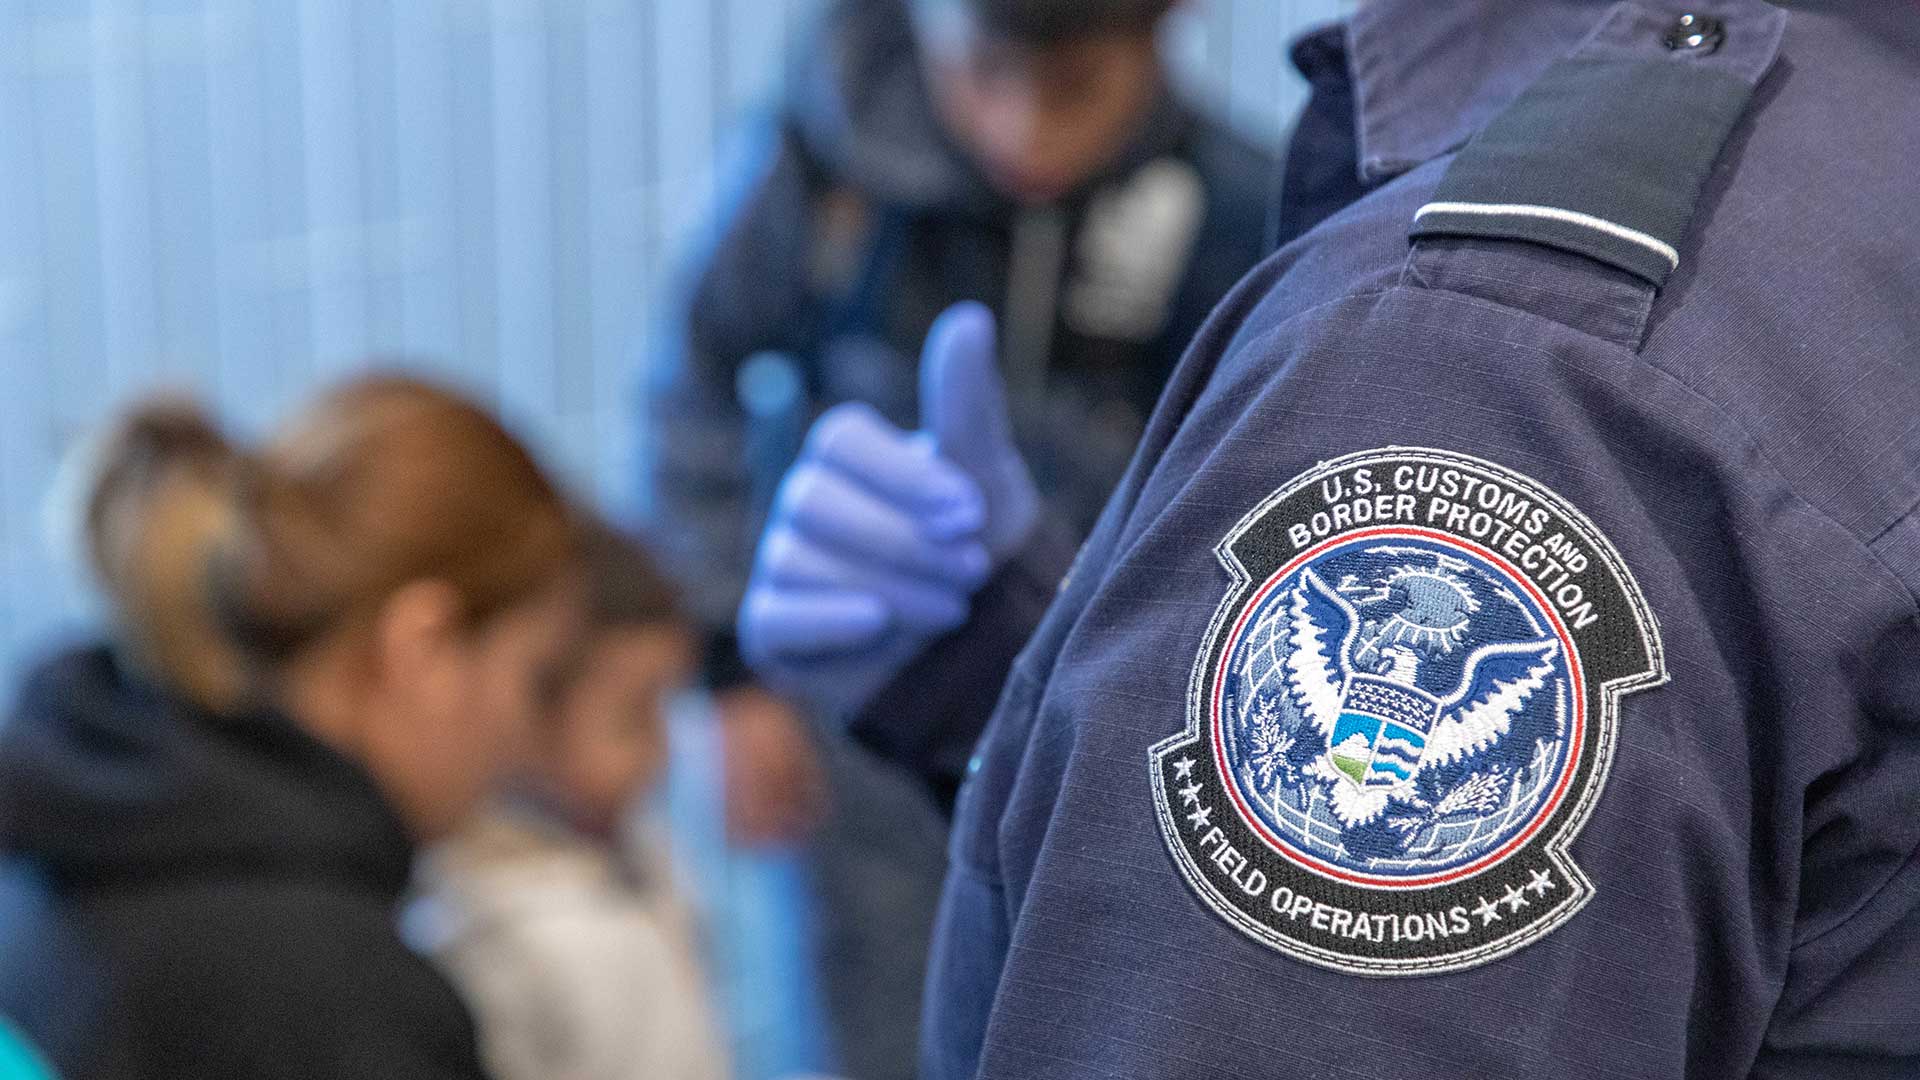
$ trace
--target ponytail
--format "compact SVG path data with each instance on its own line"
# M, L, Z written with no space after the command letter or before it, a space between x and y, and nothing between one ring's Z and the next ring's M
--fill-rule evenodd
M207 569L238 528L238 476L245 466L240 454L203 410L187 401L157 401L134 408L108 430L93 449L90 474L80 498L86 558L106 597L116 633L130 661L210 709L236 706L243 694L246 664L222 627L213 604Z
M353 616L370 614L396 589L415 580L443 580L459 595L468 625L479 624L560 577L576 557L576 524L563 499L525 449L484 410L449 392L404 376L372 376L351 381L320 398L256 453L237 448L199 406L179 401L156 401L131 409L97 444L81 498L85 548L125 651L148 675L211 710L229 711L252 702L286 663Z

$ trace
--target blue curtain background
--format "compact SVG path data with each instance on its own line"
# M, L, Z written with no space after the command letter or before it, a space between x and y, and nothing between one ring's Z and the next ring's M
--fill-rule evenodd
M45 539L47 488L74 439L131 396L163 385L195 390L241 428L262 426L321 382L382 354L444 373L498 404L582 490L628 499L633 396L647 328L684 239L708 208L732 119L773 92L793 42L818 0L0 0L0 672L86 612L84 591ZM1303 90L1283 54L1291 35L1350 6L1342 0L1197 0L1170 27L1168 51L1193 90L1253 137L1277 141Z
M9 695L21 661L88 618L88 599L72 564L48 544L48 490L76 438L129 398L164 386L201 394L242 431L259 429L319 384L383 355L444 375L497 405L580 490L617 502L631 501L632 391L642 373L644 338L685 240L709 208L733 118L768 98L814 0L0 0L0 692ZM746 1076L823 1063L792 945L792 865L737 857L708 865L703 886L726 927ZM1351 0L1193 0L1169 26L1167 49L1188 88L1251 136L1277 141L1304 90L1284 56L1292 35L1351 7ZM715 852L711 744L689 739L675 797L693 847Z

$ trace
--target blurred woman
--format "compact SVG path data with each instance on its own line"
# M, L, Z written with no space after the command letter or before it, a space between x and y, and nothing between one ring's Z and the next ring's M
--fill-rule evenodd
M527 728L577 619L576 528L561 498L525 450L480 408L419 382L389 377L357 380L323 397L256 453L235 447L192 405L152 405L133 410L104 439L84 504L87 550L113 614L112 641L59 656L30 676L0 750L0 1007L66 1077L481 1077L473 1025L451 986L400 942L394 917L417 845L448 834L467 817Z
M498 1080L723 1080L729 1072L699 952L697 927L658 829L637 804L655 788L666 764L665 707L692 680L695 635L645 550L610 529L594 528L583 543L587 624L505 794L426 860L421 878L426 894L410 921L424 946L446 966L475 1010L486 1060Z

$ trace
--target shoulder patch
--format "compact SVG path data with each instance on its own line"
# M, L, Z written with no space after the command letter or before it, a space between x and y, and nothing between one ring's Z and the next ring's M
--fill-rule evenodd
M1558 927L1590 899L1595 888L1566 853L1604 787L1614 747L1619 697L1666 681L1657 624L1616 550L1578 510L1528 477L1464 454L1389 447L1325 462L1277 491L1244 518L1216 548L1232 579L1191 673L1186 730L1152 749L1151 772L1160 823L1174 860L1200 898L1236 928L1271 947L1314 964L1362 975L1419 975L1463 969L1512 953Z

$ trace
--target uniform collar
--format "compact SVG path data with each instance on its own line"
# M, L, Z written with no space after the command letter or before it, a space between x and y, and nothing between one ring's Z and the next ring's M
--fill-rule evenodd
M1365 0L1347 26L1348 64L1355 91L1360 175L1368 183L1377 183L1462 146L1553 63L1603 33L1606 27L1645 23L1655 13L1640 3L1590 0ZM1778 38L1777 18L1763 15L1767 7L1756 0L1699 0L1690 7L1656 13L1667 22L1680 10L1708 9L1729 11L1731 35L1720 64L1746 56L1769 61ZM1764 33L1741 40L1739 16L1757 17L1773 25Z

